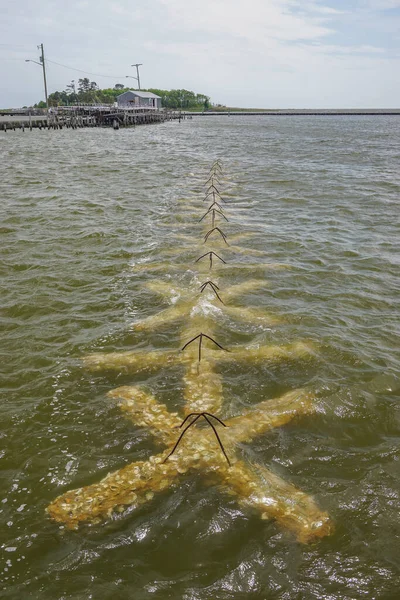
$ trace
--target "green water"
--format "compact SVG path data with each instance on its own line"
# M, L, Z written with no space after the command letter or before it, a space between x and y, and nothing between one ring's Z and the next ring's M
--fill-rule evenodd
M198 118L180 123L169 123L120 131L102 130L10 132L0 138L2 333L0 432L1 495L0 500L1 598L76 599L283 599L394 599L399 597L400 501L399 321L399 266L400 120L395 117L284 117ZM203 188L212 160L223 159L230 222L223 229L228 233L253 233L241 245L264 252L265 256L242 256L243 263L280 262L291 266L285 270L225 270L225 280L235 284L257 276L266 280L268 290L243 297L242 304L256 306L285 319L282 325L269 327L228 320L219 326L223 344L281 344L302 339L315 344L313 360L258 367L227 366L223 371L226 414L236 414L259 401L305 385L318 396L318 413L266 434L241 449L243 456L266 466L314 497L335 521L335 533L313 545L301 546L288 531L243 509L217 489L204 487L197 475L183 479L177 488L166 492L139 509L72 533L49 521L44 508L63 491L92 483L128 463L149 458L157 449L149 433L129 422L106 394L119 385L143 384L170 407L180 404L182 387L180 370L159 369L154 375L86 372L80 360L86 353L145 349L180 348L180 330L170 323L150 333L134 333L130 324L169 306L143 285L158 278L188 286L197 273L195 265L176 271L172 268L189 244L174 236L183 232L198 240L201 230L195 220L204 213ZM177 250L169 274L157 274L134 266L165 261L165 251ZM185 210L185 199L199 211Z

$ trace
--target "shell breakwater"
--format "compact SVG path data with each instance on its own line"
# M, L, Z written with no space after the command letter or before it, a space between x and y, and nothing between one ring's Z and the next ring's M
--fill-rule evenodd
M230 270L236 268L229 264L228 251L222 259L220 245L229 251L230 258L234 258L234 250L229 247L228 238L217 220L229 222L225 212L226 201L221 193L222 164L218 159L211 166L203 202L210 203L198 222L205 226L201 248L208 250L193 260L199 271L184 294L191 296L191 308L185 303L135 324L136 329L153 329L162 322L175 320L183 316L186 322L182 330L182 348L178 351L131 352L88 355L83 362L90 371L108 370L146 372L179 364L184 367L184 417L182 422L176 412L171 412L147 391L137 387L125 386L108 393L110 397L119 399L122 410L135 424L148 428L163 445L173 445L172 449L153 456L149 460L134 462L107 476L98 483L62 494L46 509L51 518L75 530L81 522L99 523L100 519L150 501L156 493L175 485L181 476L198 471L208 484L214 483L224 492L234 496L240 505L257 511L263 520L272 518L293 532L299 541L307 543L333 532L332 523L327 513L321 510L313 499L262 465L246 463L240 455L237 444L249 441L300 416L316 412L315 399L311 389L296 389L276 398L263 401L241 415L222 421L224 407L223 380L218 370L219 363L228 361L234 363L243 362L248 364L310 360L314 348L300 341L287 346L263 346L255 348L233 346L228 349L221 344L215 330L221 312L228 306L231 314L252 321L268 320L268 316L231 306L230 302L244 290L261 288L264 284L263 279L254 279L238 285L229 286L226 279L218 278L218 269ZM151 287L164 294L171 293L173 286L155 282ZM155 267L162 270L168 269L169 262ZM191 427L201 423L202 418L207 427ZM235 247L236 251L247 252L243 248ZM175 442L177 432L185 427ZM218 434L219 425L224 426ZM278 268L285 265L270 265Z
M2 308L3 345L0 450L2 489L0 500L0 594L3 600L30 597L42 600L121 597L139 600L170 597L191 600L254 598L308 599L391 598L400 586L398 558L400 495L398 448L400 437L399 392L400 356L398 343L399 279L398 221L400 122L392 117L213 117L132 129L88 128L0 133ZM228 464L213 430L202 415L191 425L164 466L169 469L179 461L182 469L162 491L139 490L137 501L98 515L99 524L81 519L77 531L49 518L45 508L70 490L83 489L132 464L166 459L195 415L180 426L189 412L213 414L229 428L210 417L232 467ZM335 530L313 543L297 543L298 533L256 506L245 506L232 484L221 478L242 461L258 483L272 474L313 500L320 512L328 513ZM312 410L256 435L254 411L260 403L274 401L298 390L310 392L304 408ZM222 398L219 410L186 409L190 378L189 359L195 370L213 361L213 373L202 389L204 394L220 381ZM212 225L212 211L200 222L214 198L203 202L211 157L224 157L219 202L227 221L216 211L214 224L225 234L228 246L217 231L205 238ZM193 445L203 443L219 468L216 473L192 467L202 452L188 454ZM251 437L237 440L232 420L247 417ZM153 422L139 410L142 397L145 408L154 400ZM81 359L96 356L99 370L90 370ZM133 398L111 396L126 389L137 388Z

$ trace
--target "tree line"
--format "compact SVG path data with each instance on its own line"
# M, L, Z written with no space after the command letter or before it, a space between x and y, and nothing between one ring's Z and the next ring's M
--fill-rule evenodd
M49 107L82 104L113 104L119 95L127 91L135 91L134 88L126 88L122 83L116 83L113 88L100 89L95 81L90 81L89 78L82 78L77 81L73 80L67 85L65 90L51 93L48 97L48 101ZM181 89L165 90L153 88L139 90L151 92L161 97L163 107L173 109L196 110L207 110L210 106L210 98L204 94L199 94L189 90ZM42 101L34 105L37 108L45 108L46 104Z

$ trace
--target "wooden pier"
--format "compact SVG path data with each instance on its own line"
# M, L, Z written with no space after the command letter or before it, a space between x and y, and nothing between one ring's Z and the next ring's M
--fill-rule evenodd
M21 111L17 114L13 112L0 114L0 130L5 132L18 129L23 131L37 129L60 130L64 128L73 129L88 127L111 127L115 130L122 128L163 122L173 120L185 119L186 115L180 111L146 109L146 108L125 109L103 106L87 106L85 107L58 107L42 114L33 114Z

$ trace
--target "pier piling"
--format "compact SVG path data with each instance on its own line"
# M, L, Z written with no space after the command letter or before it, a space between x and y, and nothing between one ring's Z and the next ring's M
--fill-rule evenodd
M15 120L9 120L2 122L0 114L0 128L5 132L19 129L25 132L25 125L32 133L32 129L45 129L54 131L64 129L75 129L87 127L112 127L116 132L121 128L131 127L135 128L138 125L157 123L163 123L174 120L180 121L186 118L183 112L164 109L159 110L139 108L132 109L98 106L85 106L83 107L58 107L47 113L43 112L32 115L32 111L20 112L15 115Z

